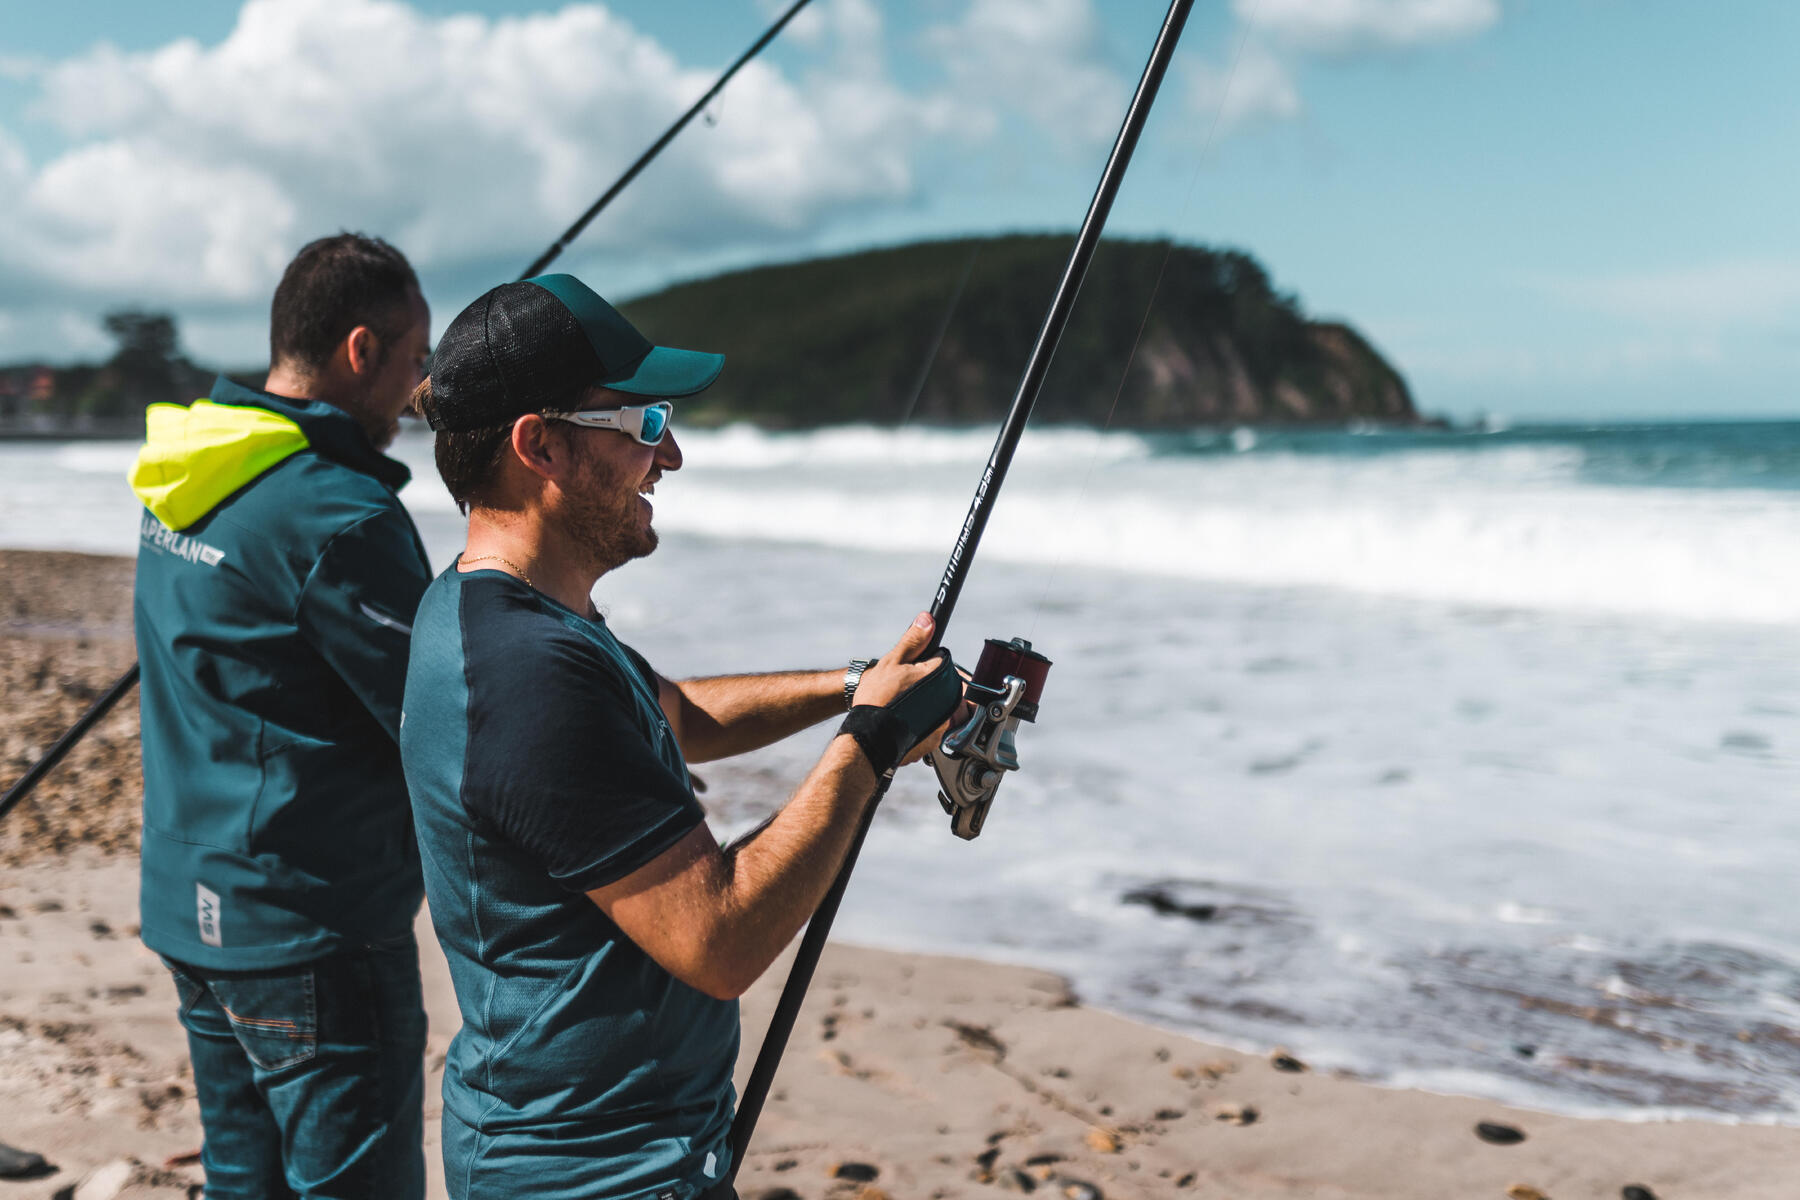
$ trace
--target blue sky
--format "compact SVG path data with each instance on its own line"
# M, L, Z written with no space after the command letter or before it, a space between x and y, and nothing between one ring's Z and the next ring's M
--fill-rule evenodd
M1572 420L1800 413L1800 118L1800 6L1744 0L1725 5L1638 0L1201 0L1108 231L1246 248L1314 313L1350 320L1398 364L1426 411ZM286 257L306 238L347 225L393 237L419 264L438 326L487 285L516 273L772 16L774 0L670 0L565 6L444 0L190 0L178 6L94 0L79 5L14 7L0 51L0 228L0 360L100 353L97 315L122 302L173 308L195 353L215 361L257 362L268 292ZM809 12L560 263L620 297L728 266L964 232L1071 227L1078 219L1164 6L1156 0L815 0Z

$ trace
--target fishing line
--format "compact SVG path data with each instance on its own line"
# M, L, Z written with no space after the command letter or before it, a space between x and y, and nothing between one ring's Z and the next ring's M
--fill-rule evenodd
M1224 113L1228 107L1231 90L1249 37L1251 22L1246 20L1230 64L1220 100L1198 154L1178 212L1177 227L1190 214L1200 176ZM1175 237L1170 236L1139 326L1100 431L1102 435L1109 432L1133 367L1176 245ZM1030 608L1028 632L1035 642L1038 621L1048 609L1048 601L1058 577L1068 561L1069 549L1066 541L1049 569L1044 586ZM1103 446L1097 443L1090 454L1087 466L1074 498L1077 508L1089 491Z
M913 388L910 400L895 427L897 431L906 427L910 422L937 359L946 335L979 256L980 244L977 240L972 246L952 295L935 333L932 343Z

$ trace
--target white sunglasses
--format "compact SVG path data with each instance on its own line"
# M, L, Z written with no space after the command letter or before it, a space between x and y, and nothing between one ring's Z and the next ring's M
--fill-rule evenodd
M605 410L545 411L538 414L546 419L561 421L587 428L614 430L626 433L642 445L657 446L667 433L672 413L672 404L665 401L644 405Z

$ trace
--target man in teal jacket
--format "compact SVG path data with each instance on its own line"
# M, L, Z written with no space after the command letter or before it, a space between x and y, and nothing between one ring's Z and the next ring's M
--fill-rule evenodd
M413 924L423 893L397 740L412 617L430 576L421 540L396 495L410 472L382 453L427 359L429 315L406 258L381 240L347 233L308 244L287 268L271 307L272 368L262 392L219 378L209 399L147 410L147 437L129 477L144 505L135 589L135 630L142 669L143 805L141 937L170 964L188 1037L204 1130L208 1197L420 1197L424 1022Z

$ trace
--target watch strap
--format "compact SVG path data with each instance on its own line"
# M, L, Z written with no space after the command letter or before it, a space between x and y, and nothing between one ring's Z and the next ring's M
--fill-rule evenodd
M854 696L863 674L877 660L858 658L852 658L849 663L843 678L843 694L846 710L855 707Z

